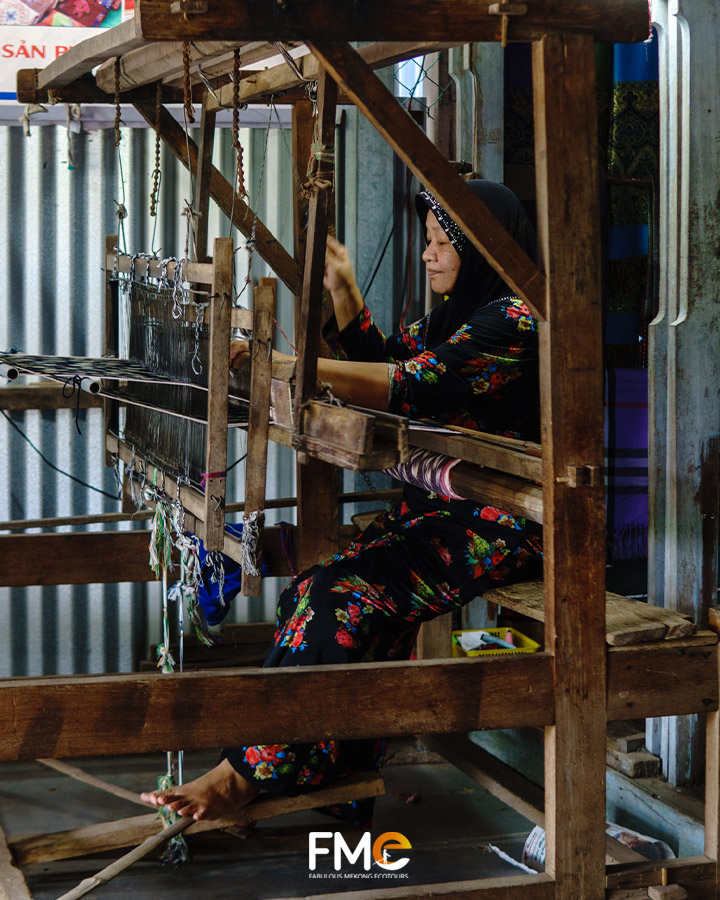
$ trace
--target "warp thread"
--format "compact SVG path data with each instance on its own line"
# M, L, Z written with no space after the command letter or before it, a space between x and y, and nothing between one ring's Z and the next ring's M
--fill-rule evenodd
M145 489L145 499L156 502L152 523L150 542L149 546L150 564L157 578L161 578L162 570L173 571L172 552L173 543L171 535L169 504L159 496L158 492L153 489Z
M434 453L430 451L415 448L410 451L407 461L391 468L385 469L383 473L431 493L440 494L454 500L461 500L466 499L453 491L450 479L450 472L461 460Z
M257 510L243 514L243 529L241 538L242 548L242 569L250 575L256 576L260 575L258 564L258 551L264 520L264 512Z

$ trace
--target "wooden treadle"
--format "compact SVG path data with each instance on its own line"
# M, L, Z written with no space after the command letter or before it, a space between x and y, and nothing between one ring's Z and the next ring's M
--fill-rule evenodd
M632 600L611 592L606 592L606 640L609 645L624 646L653 641L683 638L695 634L697 627L691 619L679 613L639 601ZM484 599L539 621L544 621L543 581L530 581L513 585L495 588L485 592Z

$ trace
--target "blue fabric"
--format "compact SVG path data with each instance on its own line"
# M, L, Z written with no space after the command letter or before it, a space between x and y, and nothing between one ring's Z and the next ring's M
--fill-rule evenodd
M657 42L657 36L654 30L650 41L630 44L618 43L614 45L614 64L613 79L617 82L657 81L659 72Z
M207 561L208 554L203 542L199 540L199 558L202 569L202 579L198 593L198 603L202 609L208 625L216 625L223 621L230 609L231 602L241 590L242 576L242 568L240 564L224 554L221 554L224 573L224 585L223 598L220 597L219 584L211 580L213 569ZM226 530L235 537L241 537L243 529L242 524L236 525L226 524ZM264 561L261 570L263 576L269 575L269 571Z
M639 224L617 227L610 227L608 238L608 259L614 260L637 256L648 256L648 234L649 230L647 224Z

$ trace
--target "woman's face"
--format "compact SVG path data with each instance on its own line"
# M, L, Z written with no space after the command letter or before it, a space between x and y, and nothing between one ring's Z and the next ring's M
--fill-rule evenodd
M451 292L456 283L460 268L461 261L460 257L432 211L428 211L426 219L426 234L427 246L422 255L433 291L439 294L446 294Z

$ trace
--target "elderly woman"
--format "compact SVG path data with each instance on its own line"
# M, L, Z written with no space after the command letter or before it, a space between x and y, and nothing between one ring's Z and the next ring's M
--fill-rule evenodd
M536 321L432 195L425 191L416 196L416 207L427 234L423 257L433 290L445 298L424 319L389 339L377 329L360 293L345 247L329 238L324 283L332 297L335 315L324 331L326 339L343 359L318 360L318 378L330 384L334 396L359 405L409 416L422 416L480 431L533 440L539 437ZM505 510L405 485L401 505L381 515L348 548L297 576L280 595L274 644L265 666L340 664L409 658L420 623L465 604L491 586L536 576L541 563L540 528ZM142 795L145 800L197 819L230 815L251 801L260 790L289 795L310 791L344 775L382 765L384 741L327 741L317 743L247 746L225 750L217 767L186 785ZM534 233L516 196L502 185L473 180L468 184L531 258L536 252ZM364 825L372 810L372 800L335 807L332 812ZM236 342L231 354L235 365L243 364L249 352L246 343Z

